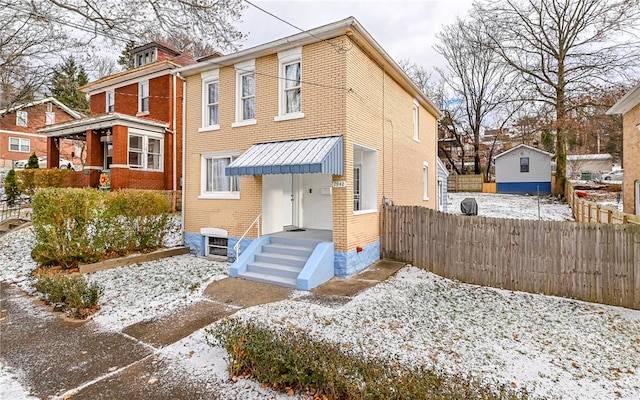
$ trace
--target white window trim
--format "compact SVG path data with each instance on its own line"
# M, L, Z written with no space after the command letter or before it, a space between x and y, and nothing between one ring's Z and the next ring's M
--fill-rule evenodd
M46 111L45 114L45 125L51 125L55 124L55 116L56 116L55 112L51 111Z
M444 211L444 187L445 183L443 178L438 176L437 180L438 184L436 188L437 190L437 194L438 202L437 200L438 211ZM442 191L441 193L441 189L442 187Z
M378 177L377 172L377 168L378 150L358 144L354 144L354 152L356 147L358 147L369 154L367 158L372 155L374 158L374 162L368 162L364 160L364 154L362 160L356 160L354 154L354 166L359 166L361 170L360 182L360 206L363 207L367 206L371 208L362 208L359 210L353 210L353 215L360 215L364 214L377 213L378 211L376 204L377 192L377 181ZM354 191L355 189L355 182L353 182Z
M428 202L429 198L429 192L428 187L429 183L429 179L428 175L429 171L428 167L428 163L426 162L427 161L423 162L423 200Z
M215 153L205 153L201 154L201 165L200 194L197 199L240 199L240 190L236 191L224 192L205 192L206 184L206 160L210 158L229 158L238 157L240 154L240 152L219 152Z
M420 142L419 131L419 119L420 107L419 103L417 99L414 99L413 104L413 112L412 116L413 120L413 140L419 143Z
M236 109L235 122L230 126L237 127L257 124L256 118L244 120L241 119L243 111L241 99L242 97L242 81L241 76L252 73L254 74L254 83L256 82L255 77L255 59L235 64L234 66L236 74L236 94L235 99ZM255 118L255 108L256 104L255 101L257 93L254 93L254 116ZM256 88L254 86L254 92Z
M142 99L143 101L142 93L142 89L145 84L146 84L147 88L147 107L150 108L150 89L149 82L150 81L146 80L138 83L138 112L135 116L140 116L149 115L149 109L145 111L142 110Z
M164 172L164 139L163 135L152 132L129 128L127 139L127 161L128 163L130 149L129 144L130 135L142 137L143 139L142 159L143 163L142 167L133 166L130 164L125 164L129 169L137 171L158 172ZM149 169L147 164L148 144L149 139L156 139L160 141L160 158L159 169Z
M105 91L105 111L106 113L110 113L115 112L115 94L114 90L109 90ZM110 104L113 105L113 110L110 111L109 108ZM109 101L111 98L111 102Z
M13 137L9 137L9 142L8 151L12 152L27 153L31 153L30 139ZM11 150L11 141L13 140L17 140L18 142L18 150ZM22 147L22 141L27 141L29 145L29 150L25 151L19 149Z
M302 110L286 114L286 106L285 85L286 81L285 66L296 62L300 62L301 75L302 77L302 46L300 46L295 48L284 51L278 53L279 69L279 73L278 104L278 116L274 117L274 121L282 121L294 119L304 118L304 114ZM301 91L301 105L302 103L302 89Z
M17 111L16 112L16 126L27 127L28 125L28 112L26 111L19 110ZM24 119L24 125L19 123L20 120ZM24 116L24 118L19 117L21 116Z
M198 132L206 132L210 131L219 130L220 128L219 120L220 116L220 96L219 89L220 91L219 76L219 68L214 70L201 73L202 87L202 119L201 128L198 129ZM208 104L208 85L215 82L218 82L218 124L213 125L209 125Z

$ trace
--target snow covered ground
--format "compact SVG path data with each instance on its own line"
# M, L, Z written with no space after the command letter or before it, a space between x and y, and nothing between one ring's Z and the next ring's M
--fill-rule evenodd
M566 203L562 202L551 196L533 196L489 193L465 192L450 192L448 195L448 213L461 214L460 203L466 198L474 198L478 205L478 215L488 217L500 218L544 220L559 221L574 221L570 208Z
M387 281L361 293L342 307L331 307L304 301L301 292L293 292L291 299L237 311L235 317L254 320L267 326L278 325L297 327L315 337L349 345L354 352L371 357L392 357L409 365L422 364L455 373L472 374L486 381L526 387L537 395L570 399L640 399L640 311L547 296L507 291L464 284L439 277L408 265ZM228 264L188 255L89 274L89 279L105 286L102 309L93 317L101 330L118 331L133 323L169 313L202 299L204 289L209 282L227 276ZM242 380L234 384L227 380L224 350L207 345L205 331L201 329L189 336L156 352L175 370L176 379L194 379L209 386L224 399L289 399L284 395L276 395L255 382ZM35 241L29 228L0 237L0 280L19 284L25 290L31 289L26 275L35 265L29 255ZM449 195L453 206L465 197L476 197L481 212L501 205L500 217L522 218L535 203L535 198L460 193ZM8 370L0 365L0 393L10 393L13 399L28 399L28 393ZM543 218L560 219L570 215L565 204L549 203ZM176 218L169 244L179 242L179 226ZM505 204L513 199L517 206ZM179 270L180 279L173 279Z

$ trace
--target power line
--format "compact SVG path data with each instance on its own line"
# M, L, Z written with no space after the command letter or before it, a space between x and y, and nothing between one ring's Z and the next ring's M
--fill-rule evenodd
M248 4L259 10L276 19L290 26L319 40L327 43L333 47L340 55L350 50L350 48L344 48L343 46L339 46L333 43L328 40L320 38L314 34L309 30L305 30L299 27L268 11L260 7L248 0L243 0Z

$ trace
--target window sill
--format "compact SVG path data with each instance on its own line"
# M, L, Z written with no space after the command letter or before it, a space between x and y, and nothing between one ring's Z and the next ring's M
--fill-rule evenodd
M252 119L248 120L240 121L232 123L231 127L233 128L238 127L253 125L255 125L257 124L257 120L255 119Z
M304 118L304 113L300 112L296 112L298 113L292 113L278 116L274 117L274 121L278 122L279 121L283 121L297 119Z
M220 130L220 125L212 125L210 126L209 126L198 128L198 132L206 132Z
M379 212L375 209L369 209L367 210L363 210L353 211L354 215L358 215L371 214Z
M202 194L198 196L198 199L206 199L204 200L211 199L240 199L240 193L238 192L221 192L219 193L214 193L216 194L210 193Z
M136 114L137 117L142 116L148 116L150 114L149 111L141 111Z

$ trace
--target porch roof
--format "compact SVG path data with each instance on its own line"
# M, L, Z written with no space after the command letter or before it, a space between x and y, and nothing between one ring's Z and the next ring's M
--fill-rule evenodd
M316 138L255 144L225 168L226 175L253 175L319 173L338 175L343 175L344 171L343 158L343 142L342 135Z
M163 133L169 124L164 122L118 113L109 113L96 116L73 120L62 123L51 125L38 129L38 132L43 133L50 137L66 137L83 135L89 130L98 130L112 127L116 125L120 125L130 127L156 132Z

